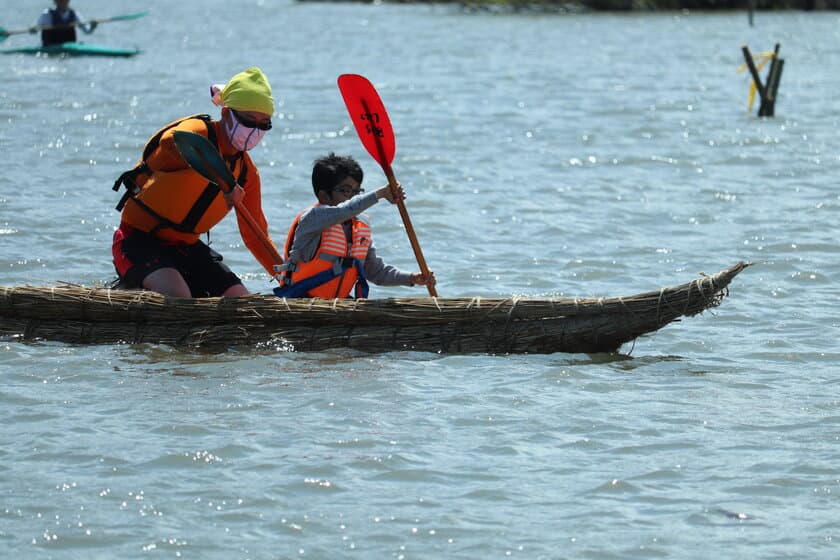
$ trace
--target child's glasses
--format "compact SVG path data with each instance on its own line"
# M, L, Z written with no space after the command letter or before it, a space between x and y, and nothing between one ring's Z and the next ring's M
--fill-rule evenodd
M347 197L355 196L364 192L365 192L363 188L352 189L348 187L336 187L332 191L340 193Z

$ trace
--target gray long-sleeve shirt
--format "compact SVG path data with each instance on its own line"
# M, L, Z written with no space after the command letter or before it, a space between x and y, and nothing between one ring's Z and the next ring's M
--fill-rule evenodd
M311 208L302 215L297 227L289 254L290 261L299 262L307 262L313 259L319 246L322 231L336 224L344 223L345 231L351 227L349 220L377 203L376 191L357 195L337 206L318 205ZM405 272L385 263L376 253L375 248L371 242L364 264L364 271L368 281L382 286L397 285L411 286L411 273Z

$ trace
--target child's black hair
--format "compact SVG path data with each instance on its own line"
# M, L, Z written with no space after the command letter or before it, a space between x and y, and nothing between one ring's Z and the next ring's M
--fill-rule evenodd
M312 185L314 193L317 195L319 191L331 192L342 180L349 176L353 178L361 185L363 178L363 172L360 166L352 156L339 156L331 152L326 156L316 159L313 165L312 178Z

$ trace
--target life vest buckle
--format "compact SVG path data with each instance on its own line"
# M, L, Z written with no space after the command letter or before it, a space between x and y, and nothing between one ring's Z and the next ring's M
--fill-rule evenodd
M144 163L142 163L121 174L114 183L112 190L118 192L121 186L125 186L126 190L116 206L116 211L122 211L128 199L138 194L141 190L136 183L137 176L149 170L148 166Z
M285 263L273 266L274 275L274 279L277 280L280 286L291 285L293 284L291 276L297 269L296 263L289 261Z

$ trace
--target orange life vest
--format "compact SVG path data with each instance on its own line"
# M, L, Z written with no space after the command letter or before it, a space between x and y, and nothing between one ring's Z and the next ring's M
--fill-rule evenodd
M207 232L224 218L230 210L219 186L207 180L189 167L173 170L159 170L151 168L147 163L147 159L158 147L165 132L188 120L197 119L204 122L209 140L218 148L218 143L213 122L208 115L193 115L172 122L163 127L146 143L141 160L135 167L120 176L114 186L114 190L125 184L127 191L116 208L122 211L122 222L132 227L151 234L164 241L192 244L198 241L201 234ZM246 158L240 153L227 163L240 185L244 187L247 171Z
M318 248L315 255L310 261L297 263L289 261L289 255L299 221L307 209L297 215L289 230L284 247L285 276L281 278L281 285L289 287L329 270L333 273L324 275L327 279L321 284L309 289L305 294L310 297L330 298L344 298L348 297L359 279L359 271L365 261L372 239L372 233L367 216L363 214L352 218L351 237L349 244L343 224L336 224L322 231Z

